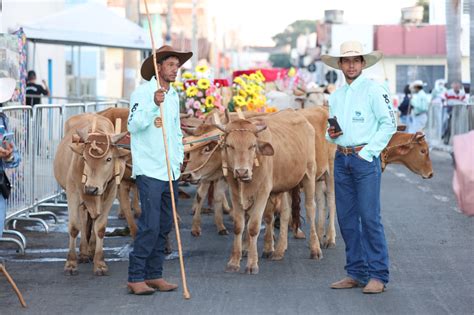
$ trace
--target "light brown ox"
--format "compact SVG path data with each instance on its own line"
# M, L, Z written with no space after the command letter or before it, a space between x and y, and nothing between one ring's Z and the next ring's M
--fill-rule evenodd
M104 117L92 114L82 114L70 118L65 125L65 135L58 147L54 162L54 174L57 181L66 192L68 204L69 251L64 269L66 274L75 275L77 271L76 239L80 231L81 236L79 262L89 262L93 257L94 265L94 274L99 275L105 275L108 269L104 260L103 243L109 212L116 195L117 185L116 181L122 178L125 168L125 160L130 151L115 147L115 143L125 136L125 133L114 134L114 127L110 121ZM77 132L79 143L72 143L73 137Z
M258 263L257 240L265 207L271 194L278 194L292 190L302 184L305 195L305 203L306 211L312 216L310 234L310 244L311 258L319 259L322 254L314 223L315 208L314 197L316 166L314 148L314 129L302 115L292 110L287 110L264 117L264 124L255 124L248 120L231 121L226 125L217 125L219 129L225 132L222 154L223 167L228 170L227 179L231 192L233 208L234 230L234 240L232 254L225 270L229 272L239 272L242 253L242 236L245 226L245 216L249 216L248 223L249 246L246 273L253 274L258 273ZM286 241L287 235L281 230L280 241Z

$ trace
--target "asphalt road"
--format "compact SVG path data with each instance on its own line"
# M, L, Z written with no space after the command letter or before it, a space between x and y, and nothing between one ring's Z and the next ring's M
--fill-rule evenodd
M1 244L0 255L7 261L6 266L22 291L28 305L28 309L21 309L15 295L4 279L0 276L0 314L244 314L472 314L474 310L474 221L458 212L451 187L452 169L449 155L441 152L432 152L435 175L431 180L424 180L400 166L390 166L383 175L382 194L382 215L389 246L391 265L391 280L385 293L378 295L363 295L359 289L343 290L331 290L328 284L344 276L344 245L338 234L336 248L324 250L324 258L320 261L310 260L307 241L290 238L289 248L283 261L260 260L260 274L254 275L223 273L230 252L232 236L217 236L212 215L203 215L203 236L194 239L190 233L191 214L191 200L181 200L179 208L184 222L181 230L185 255L186 272L192 300L183 300L182 291L140 297L127 294L126 286L127 266L127 254L131 240L127 237L113 237L105 239L106 255L109 266L109 276L97 277L92 274L92 264L80 265L78 276L63 276L63 267L67 251L66 214L64 210L55 210L60 216L60 224L51 224L51 232L46 234L36 227L20 226L30 242L25 256L16 255L13 247ZM165 277L171 281L180 282L179 262L175 259L166 262ZM123 221L117 220L115 209L109 220L111 227L124 225ZM230 219L226 218L227 228L232 229ZM259 253L263 249L260 240Z

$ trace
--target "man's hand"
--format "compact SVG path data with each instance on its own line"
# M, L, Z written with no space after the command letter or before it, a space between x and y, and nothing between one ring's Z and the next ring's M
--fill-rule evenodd
M0 147L0 158L7 160L11 158L12 156L13 149L14 147L12 143L9 143L5 141L3 143L5 147Z
M162 103L163 103L165 98L165 94L166 90L164 89L160 89L156 91L154 95L154 101L157 106L158 106Z
M161 117L156 117L154 121L154 124L156 128L161 128L162 126L162 122Z
M338 132L335 132L335 127L332 126L327 129L329 135L331 139L335 139L339 137L339 136L343 134L343 132L342 131Z

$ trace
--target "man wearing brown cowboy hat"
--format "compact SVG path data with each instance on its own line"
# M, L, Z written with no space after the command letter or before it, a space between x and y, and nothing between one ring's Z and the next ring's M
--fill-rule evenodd
M179 52L168 46L161 46L156 53L158 75L155 74L152 55L143 62L141 69L141 75L147 82L139 86L131 95L128 128L131 135L131 148L133 164L133 176L136 180L140 197L142 212L137 224L138 229L129 258L128 287L130 292L139 295L153 294L155 290L164 291L170 291L175 289L179 286L166 282L162 276L166 238L172 227L172 215L171 198L175 198L177 204L177 185L184 154L180 124L179 105L178 94L170 84L176 80L178 69L192 56L192 52ZM170 165L175 195L171 196L163 143L161 114L159 106L162 102L164 111ZM157 91L157 84L156 80L160 80L161 89Z
M382 58L382 52L363 53L362 43L352 41L341 44L340 55L335 56L323 55L321 58L326 65L342 70L347 84L336 90L329 98L330 117L336 117L341 130L337 132L333 125L328 128L328 140L338 145L334 165L336 203L338 222L346 247L346 277L330 286L334 289L347 289L363 286L363 293L380 293L384 291L385 285L389 280L389 263L387 246L380 214L380 189L381 177L380 152L385 148L396 129L396 122L389 93L383 86L362 76L362 70L373 65Z

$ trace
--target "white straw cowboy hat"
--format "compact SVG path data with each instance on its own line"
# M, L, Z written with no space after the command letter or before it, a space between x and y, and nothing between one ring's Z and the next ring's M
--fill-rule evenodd
M3 103L10 100L12 96L16 86L16 82L14 79L10 78L0 78L0 103Z
M170 56L174 56L178 58L181 66L183 65L186 61L192 57L193 53L191 52L182 52L174 50L171 46L165 45L156 50L156 58L157 62L165 58ZM143 63L141 67L141 74L144 79L148 81L155 75L155 71L153 63L153 55L150 55Z
M416 80L410 83L410 88L413 88L418 86L419 87L423 87L427 85L426 83L421 80Z
M375 64L383 57L383 53L379 51L374 51L366 54L363 50L363 44L357 41L347 41L342 43L340 47L340 54L335 56L327 55L322 55L321 58L324 63L329 66L336 69L340 69L339 65L338 63L341 57L346 57L363 56L366 64L364 68L367 68Z

